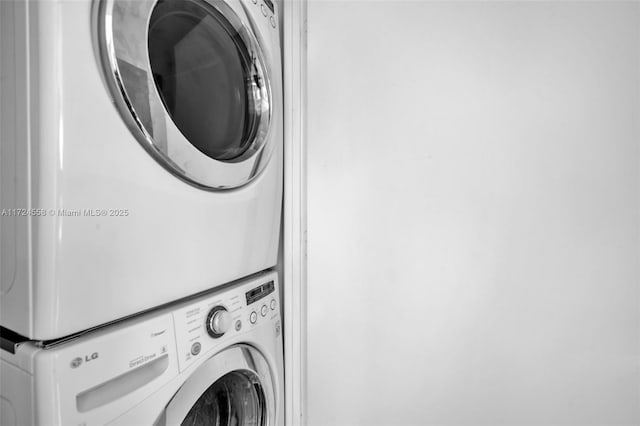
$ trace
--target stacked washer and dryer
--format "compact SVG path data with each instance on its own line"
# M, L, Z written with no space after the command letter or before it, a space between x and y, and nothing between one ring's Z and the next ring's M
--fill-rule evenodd
M282 201L282 93L278 6L268 0L0 0L0 217L1 425L179 425L283 425L283 370L279 286L276 272Z

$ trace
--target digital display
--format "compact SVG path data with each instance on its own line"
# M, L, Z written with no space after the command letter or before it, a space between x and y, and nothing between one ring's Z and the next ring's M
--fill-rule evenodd
M270 0L263 0L266 5L268 6L272 13L275 13L274 7L274 3Z
M275 288L274 281L270 281L266 283L247 292L246 294L246 298L247 306L251 304L274 292Z

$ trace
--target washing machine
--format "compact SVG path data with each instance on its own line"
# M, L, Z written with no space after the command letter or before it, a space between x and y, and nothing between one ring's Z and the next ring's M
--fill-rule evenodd
M1 361L0 413L2 426L156 425L280 426L284 424L283 399L283 356L278 281L275 273L266 273L196 298L99 329L67 341L56 342L44 347L28 342L12 347L3 347Z
M34 1L0 1L0 240L1 326L35 341L56 339L153 308L269 268L276 265L282 204L282 93L278 6L269 0L38 0Z

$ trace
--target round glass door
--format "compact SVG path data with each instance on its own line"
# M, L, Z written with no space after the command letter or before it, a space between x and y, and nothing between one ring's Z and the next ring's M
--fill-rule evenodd
M273 109L269 76L270 68L243 9L235 9L222 0L100 0L98 25L101 56L111 91L120 114L143 147L166 168L182 179L206 189L224 189L242 186L257 176L267 163L275 142L270 134Z
M249 371L235 371L225 375L208 388L198 399L190 410L180 425L184 426L266 426L266 410L264 393L257 377Z
M228 348L206 360L191 373L162 412L154 426L265 426L275 424L276 414L276 397L272 373L268 362L261 352L249 345L239 344Z
M149 58L155 84L165 107L178 128L197 149L209 157L219 160L232 160L241 156L251 144L256 135L263 111L261 107L262 94L259 78L254 72L254 60L248 52L237 30L219 12L202 1L174 1L160 0L154 8L150 19L148 40Z

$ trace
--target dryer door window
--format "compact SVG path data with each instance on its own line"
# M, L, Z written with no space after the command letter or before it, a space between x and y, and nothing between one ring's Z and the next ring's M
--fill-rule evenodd
M260 77L254 73L254 59L250 54L235 28L213 8L203 2L195 1L178 2L160 0L151 15L148 40L150 64L154 80L164 105L178 128L195 147L207 156L219 160L232 160L241 156L254 140L262 117Z
M257 377L249 372L234 371L222 377L206 390L195 403L181 424L183 426L203 426L207 425L234 426L261 426L266 425L266 409L264 392Z
M247 11L238 3L231 4L220 0L100 0L98 26L100 54L108 85L120 114L132 133L142 145L160 164L180 178L201 188L219 190L239 187L251 181L267 166L280 134L277 124L281 111L279 94L275 90L277 102L272 102L270 57L259 42Z

